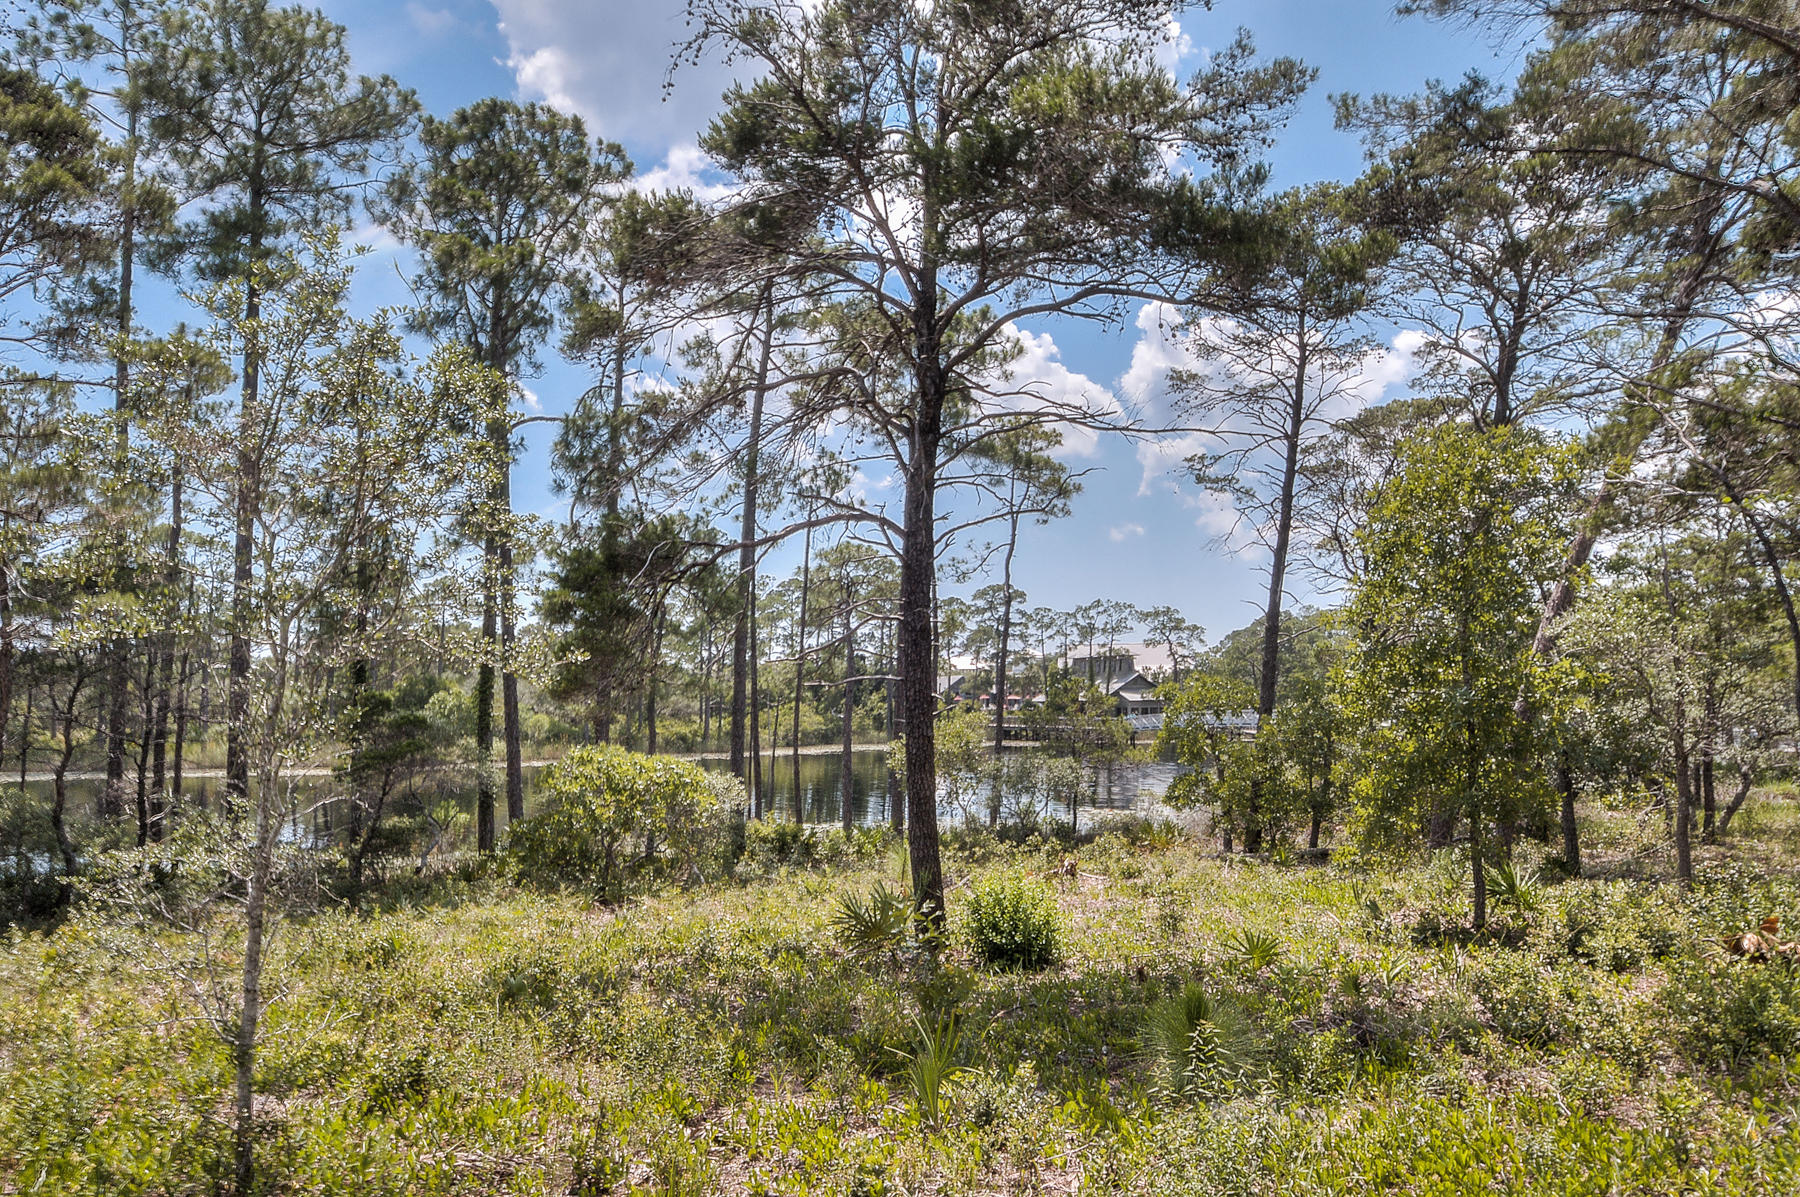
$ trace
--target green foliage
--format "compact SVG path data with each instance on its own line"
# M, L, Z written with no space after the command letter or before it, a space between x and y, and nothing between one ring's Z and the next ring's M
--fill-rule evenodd
M1701 1064L1738 1070L1773 1059L1790 1063L1800 1058L1800 968L1792 959L1782 958L1766 962L1734 959L1683 959L1673 965L1663 999L1670 1026L1686 1055Z
M1512 860L1504 860L1485 867L1486 884L1490 898L1497 905L1510 908L1516 914L1522 917L1536 913L1540 910L1543 886L1541 878L1535 873L1521 872Z
M1280 939L1274 935L1255 931L1247 927L1239 929L1224 939L1224 945L1235 959L1251 971L1258 971L1272 966L1282 957L1284 950Z
M1555 709L1558 680L1531 649L1540 609L1539 589L1560 567L1574 457L1533 431L1512 426L1481 431L1457 424L1409 438L1400 448L1397 475L1383 492L1358 540L1367 563L1345 618L1358 639L1345 679L1346 717L1361 730L1361 765L1354 786L1354 831L1369 846L1410 849L1461 820L1470 828L1472 882L1480 882L1486 836L1498 820L1524 824L1540 817L1547 799L1529 711ZM1477 924L1485 919L1477 884Z
M1142 1059L1151 1076L1151 1090L1167 1098L1212 1100L1228 1095L1246 1076L1255 1055L1253 1034L1241 1011L1230 1003L1214 999L1200 983L1188 983L1179 994L1153 1003L1145 1014L1140 1033Z
M1000 969L1032 971L1047 967L1059 958L1061 921L1054 896L1046 886L1020 873L1004 873L978 882L967 903L964 918L967 937L978 961Z
M946 1014L930 1025L916 1015L913 1020L915 1035L911 1052L899 1052L906 1061L905 1074L920 1124L936 1129L941 1123L946 1086L969 1071L955 1060L961 1041L961 1031L954 1016Z
M541 812L510 827L506 852L522 882L581 886L609 901L655 871L683 880L716 845L727 816L742 805L732 779L671 758L648 757L610 746L577 748L546 769L540 781Z
M892 954L905 943L911 920L911 903L907 896L890 888L884 882L877 884L866 899L854 891L843 894L831 923L838 942L853 958L865 959L885 953Z

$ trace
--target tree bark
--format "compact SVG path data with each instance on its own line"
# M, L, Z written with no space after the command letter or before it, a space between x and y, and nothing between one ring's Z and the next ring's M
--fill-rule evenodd
M0 557L0 759L4 759L10 738L11 716L14 684L13 668L14 658L14 642L11 588L12 562ZM10 526L10 517L0 514L0 546L7 542Z
M842 830L847 839L853 831L852 802L853 778L852 757L854 708L856 692L855 675L854 621L848 584L846 579L843 635L845 676L842 697L840 782L840 801Z
M1560 824L1563 842L1564 865L1571 878L1580 876L1581 868L1579 832L1576 816L1576 795L1572 773L1565 757L1559 753L1555 769L1555 781L1560 801Z
M241 983L241 1007L232 1045L235 1071L234 1138L236 1194L247 1197L254 1191L254 1147L255 1141L254 1070L262 1010L261 979L269 883L271 879L274 829L268 825L272 820L272 796L264 794L258 804L255 856L248 882L246 908L246 934Z
M752 404L746 451L737 581L739 609L734 631L732 694L730 721L730 765L733 772L749 784L751 779L746 769L745 747L747 687L749 683L751 628L756 563L757 499L761 429L767 379L772 347L774 317L771 285L765 285L758 305L766 321L757 371L752 388ZM756 809L760 800L752 793L752 808Z
M261 498L260 459L255 448L260 441L256 424L260 402L260 347L255 330L260 316L260 289L254 277L247 281L244 313L248 334L244 345L234 503L232 602L228 669L226 773L224 799L229 818L241 818L248 798L249 768L248 752L251 652L248 632L252 613L253 539ZM254 173L247 186L250 217L249 255L252 262L261 264L266 213L265 179ZM260 144L254 159L257 169L264 163Z
M809 600L812 529L809 525L805 532L802 568L802 583L796 633L792 771L793 783L793 821L796 825L803 824L805 815L801 779L801 729L804 668L806 652L807 610Z
M1291 542L1294 498L1305 415L1306 375L1309 363L1306 324L1303 311L1297 321L1295 371L1289 402L1288 423L1284 436L1283 474L1276 515L1276 534L1271 563L1262 638L1257 711L1259 732L1268 724L1275 712L1279 667L1286 562ZM1262 850L1261 778L1253 776L1250 787L1250 807L1245 820L1245 851L1254 854Z
M477 755L477 848L482 854L495 851L495 797L493 780L493 712L495 685L495 667L491 657L483 660L478 667L474 698L475 706L475 735ZM484 600L481 633L482 643L491 649L495 642L498 614L495 580L491 575L484 581ZM496 548L491 532L484 547L484 558L490 562L496 560Z
M760 820L768 813L763 787L760 729L760 692L758 608L758 596L753 584L750 594L748 655L748 737L750 780L754 817Z
M1717 825L1716 834L1721 837L1725 835L1732 820L1747 798L1752 788L1752 771L1748 765L1740 765L1739 770L1737 787L1721 814Z
M897 637L905 738L906 808L915 918L934 933L944 927L945 915L937 814L937 781L935 763L935 641L932 616L936 557L935 493L937 460L947 386L938 352L934 293L920 295L915 335L917 410L906 469ZM935 274L927 285L935 289Z
M115 417L117 421L117 469L124 475L129 461L130 360L124 351L134 324L133 275L135 252L135 174L140 101L132 96L125 104L125 132L121 194L124 202L120 205L119 288L114 330L120 346L114 357ZM110 644L105 735L107 753L103 812L115 816L122 806L126 712L129 684L129 659L133 642L126 636L116 636ZM127 565L127 547L121 542L115 550L115 582L122 586ZM141 844L147 832L147 819L140 818L139 837Z
M1003 586L1002 608L996 657L995 695L996 703L993 752L997 758L1003 750L1005 722L1007 707L1007 673L1013 601L1012 570L1018 532L1018 514L1016 510L1009 517L1009 537L1003 561ZM1016 481L1012 493L1016 503Z

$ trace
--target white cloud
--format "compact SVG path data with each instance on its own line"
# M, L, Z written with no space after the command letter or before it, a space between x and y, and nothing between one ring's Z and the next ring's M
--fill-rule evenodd
M517 386L525 406L528 411L535 414L542 414L544 409L540 398L536 392L520 382Z
M709 171L710 161L695 143L688 142L671 146L662 164L638 175L633 183L641 191L688 191L701 203L713 203L731 196L737 187L728 181L721 181Z
M461 23L457 16L447 9L430 8L416 0L408 0L405 11L413 27L422 35L433 38L440 37L457 28Z
M1108 529L1108 536L1114 543L1119 543L1131 538L1142 537L1146 530L1143 525L1133 522L1127 522Z
M1009 363L1010 380L991 383L1005 405L1025 410L1048 410L1076 414L1102 422L1118 419L1123 413L1115 394L1085 375L1071 370L1061 361L1061 351L1049 333L1040 334L1009 324L1005 332L1016 340L1021 352ZM1062 443L1055 455L1062 458L1091 456L1097 451L1099 435L1096 429L1061 424Z
M685 25L682 3L633 4L587 0L492 0L509 53L504 64L512 71L521 96L581 114L597 135L637 145L668 146L692 140L708 123L734 73L718 62L684 63L665 92L676 46L691 32Z
M1142 411L1150 423L1173 427L1184 423L1172 385L1173 376L1180 371L1208 375L1216 385L1229 385L1231 374L1219 361L1200 358L1190 347L1191 334L1230 327L1228 320L1207 316L1190 330L1177 310L1167 304L1149 303L1140 309L1135 322L1140 333L1127 368L1118 381L1121 392ZM1418 354L1429 341L1425 333L1411 329L1398 331L1385 346L1374 346L1351 375L1333 380L1334 395L1318 412L1325 419L1340 419L1389 399L1416 369ZM1224 449L1227 438L1207 432L1185 431L1139 442L1135 451L1142 470L1138 494L1147 495L1159 484L1181 493L1185 462L1192 456Z
M1158 64L1173 75L1178 75L1181 62L1194 52L1193 40L1183 31L1180 21L1171 14L1164 27L1163 36L1155 51Z
M349 234L348 241L350 245L365 248L373 254L391 255L401 250L402 245L387 227L373 221L368 221L353 228Z

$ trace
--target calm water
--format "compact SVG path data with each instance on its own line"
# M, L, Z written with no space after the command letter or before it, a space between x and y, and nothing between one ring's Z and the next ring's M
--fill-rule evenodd
M1030 806L1039 814L1079 822L1083 811L1155 810L1179 768L1169 763L1100 765L1073 796L1073 810L1067 796L1055 798L1027 792L1001 795L1004 817ZM840 752L800 757L798 796L804 823L836 825L840 822L842 806ZM879 749L852 751L849 801L852 821L858 825L880 825L890 820L886 754ZM332 793L334 779L305 777L292 780L297 807L289 835L296 840L328 834L336 804L318 801ZM453 835L472 826L475 796L472 786L439 791L428 786L393 800L395 813L417 813L424 803L443 821L464 824L450 829ZM780 755L772 766L766 753L762 761L764 795L773 795L769 818L791 819L797 797L792 755ZM941 795L940 818L948 824L971 818L985 821L993 796L991 790L944 785ZM71 814L87 814L95 809L101 786L97 780L71 780L68 784ZM222 789L222 778L204 777L187 781L186 800L216 804ZM526 805L532 811L538 766L526 768ZM49 801L51 784L33 780L26 789ZM728 760L708 758L697 762L710 771L727 771ZM504 796L498 798L497 823L502 830L506 822Z

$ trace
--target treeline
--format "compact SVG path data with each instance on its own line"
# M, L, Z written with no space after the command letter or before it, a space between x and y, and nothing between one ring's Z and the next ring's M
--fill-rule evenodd
M981 653L1001 696L1072 646L1111 643L1133 624L1180 662L1199 635L1172 607L1141 620L1103 603L1064 618L1026 608L1012 575L1022 526L1066 512L1081 482L1055 455L1068 432L1183 438L1193 485L1228 500L1271 566L1260 628L1230 645L1243 686L1188 695L1191 709L1256 713L1263 765L1219 786L1218 809L1250 850L1287 831L1295 771L1309 772L1313 828L1339 811L1383 843L1467 841L1479 886L1484 851L1558 812L1569 866L1580 867L1576 799L1626 780L1666 791L1681 873L1689 869L1689 809L1711 835L1788 748L1800 691L1800 622L1791 593L1794 267L1794 14L1750 4L1414 4L1527 40L1515 82L1469 79L1408 97L1338 98L1340 123L1369 149L1362 178L1271 195L1256 159L1313 77L1299 62L1259 59L1244 35L1183 80L1167 71L1165 5L1027 0L972 6L691 2L682 59L727 54L746 66L700 143L728 190L721 201L636 189L625 153L548 106L493 99L433 117L396 80L356 75L341 28L318 13L241 0L192 5L56 0L17 17L6 72L0 263L8 342L0 520L0 760L49 775L58 871L80 872L65 783L79 767L101 771L105 834L153 844L184 811L195 761L223 768L220 814L273 845L297 767L330 768L352 804L351 855L370 842L402 776L451 767L476 790L473 841L485 853L523 812L528 741L614 740L654 749L722 745L762 814L761 746L900 734L915 908L939 919L937 681L950 647ZM1120 316L1150 305L1188 358L1167 408L1134 413L1015 374L1026 320ZM554 465L568 513L553 526L515 510L512 470L522 428L542 420L521 385L548 351L584 365L593 385L558 418ZM354 318L348 228L379 228L403 246L413 302ZM1311 690L1282 683L1293 577L1345 596ZM1397 328L1413 371L1405 396L1370 407L1395 359L1373 330ZM943 564L957 547L992 581L959 606ZM1277 753L1282 728L1330 752L1324 767ZM1356 735L1300 733L1328 715ZM778 578L763 563L778 550L800 565Z

